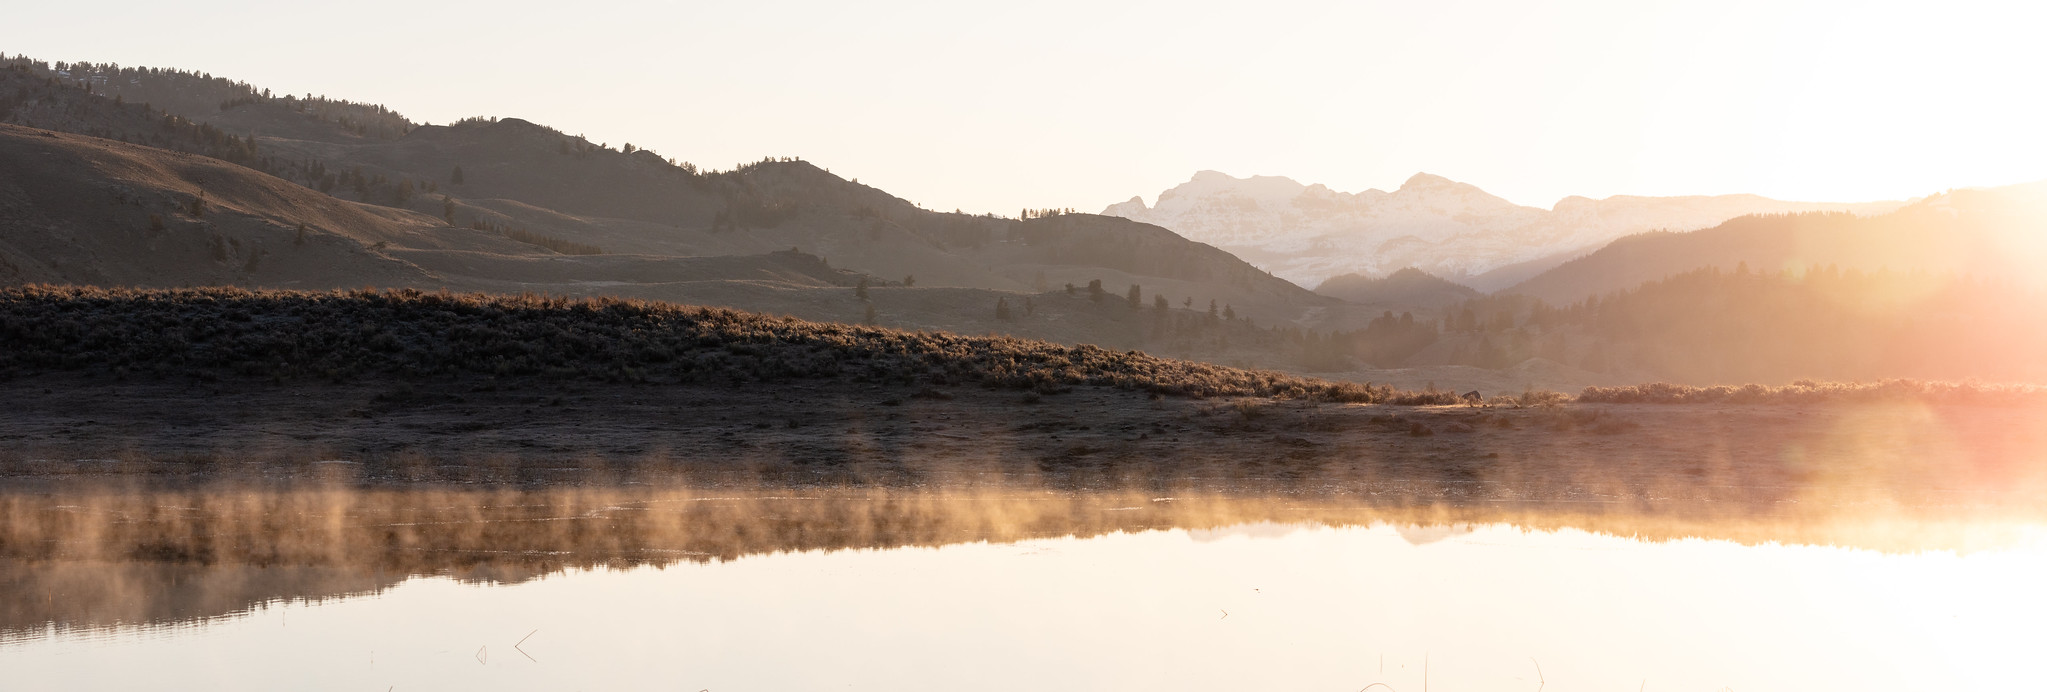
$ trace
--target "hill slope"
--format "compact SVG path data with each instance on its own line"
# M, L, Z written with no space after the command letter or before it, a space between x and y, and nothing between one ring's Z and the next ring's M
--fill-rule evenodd
M1476 298L1481 294L1472 288L1431 275L1408 266L1383 277L1372 277L1354 273L1330 277L1315 288L1316 293L1355 303L1374 306L1385 306L1391 309L1438 311L1459 302Z
M2037 286L2038 269L2047 261L2047 182L1981 190L1959 190L1929 198L1882 216L1863 217L1834 213L1740 217L1709 229L1685 233L1648 233L1628 237L1520 283L1507 291L1558 303L1577 301L1587 296L1632 288L1646 282L1710 266L1729 272L1745 264L1754 271L1802 273L1815 266L1832 265L1840 269L1918 271L2006 278Z
M722 172L706 171L641 149L608 147L515 118L467 120L447 126L418 126L384 107L320 98L279 96L240 82L176 71L11 59L0 73L0 120L201 154L244 165L342 199L417 212L451 225L522 238L553 250L677 257L753 257L794 247L876 277L915 277L919 285L1019 292L1101 280L1120 292L1133 283L1171 294L1177 303L1216 301L1263 323L1339 328L1365 319L1331 307L1334 303L1260 272L1232 256L1137 224L1069 216L1055 233L1015 229L1020 220L934 212L798 160L765 160ZM1089 251L1106 247L1126 248L1167 262Z
M431 244L432 221L395 210L377 210L329 197L237 165L205 157L11 125L0 125L0 281L148 285L259 283L315 287L412 283L428 279L424 271L373 250L379 243Z

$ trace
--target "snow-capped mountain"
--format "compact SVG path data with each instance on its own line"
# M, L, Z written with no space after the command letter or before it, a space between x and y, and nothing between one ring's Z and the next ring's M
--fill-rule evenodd
M1162 226L1191 239L1221 247L1272 273L1308 287L1334 275L1353 272L1382 275L1409 265L1439 276L1490 288L1480 275L1503 267L1564 261L1623 235L1650 230L1695 230L1748 214L1833 210L1876 215L1899 207L1903 202L1841 203L1786 202L1752 195L1665 197L1616 196L1598 200L1574 196L1561 200L1551 209L1519 206L1471 185L1424 173L1415 175L1393 192L1372 189L1349 194L1276 176L1233 177L1216 171L1201 171L1188 182L1160 193L1155 205L1147 206L1139 196L1107 207L1103 213Z

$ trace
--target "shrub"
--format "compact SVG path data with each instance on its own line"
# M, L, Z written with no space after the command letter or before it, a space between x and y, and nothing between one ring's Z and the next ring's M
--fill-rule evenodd
M814 322L721 309L631 299L435 293L413 289L312 292L228 288L168 289L20 286L0 289L0 374L116 369L209 379L227 376L287 380L344 380L358 377L521 376L652 383L745 383L832 378L887 383L938 381L1057 395L1078 386L1112 387L1167 396L1287 398L1359 403L1454 404L1454 394L1399 392L1390 387L1310 379L1277 372L1240 369L1086 345L1071 346L1000 336L969 336Z

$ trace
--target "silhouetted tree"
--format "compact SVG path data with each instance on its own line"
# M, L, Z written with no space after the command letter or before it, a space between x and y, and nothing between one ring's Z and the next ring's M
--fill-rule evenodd
M1142 307L1141 290L1140 284L1132 284L1127 291L1126 297L1129 307L1136 309Z
M1002 321L1009 321L1011 318L1011 311L1009 306L1006 301L1006 298L999 297L995 309L995 315L997 320Z
M867 277L863 275L860 278L855 288L855 296L865 301L869 296L869 282Z
M917 281L914 275L906 275L903 280L903 285L906 287L913 287Z
M460 165L456 165L453 169L450 176L450 183L454 185L461 185L465 184L465 178L463 170Z
M1100 279L1092 279L1088 285L1088 289L1091 301L1099 302L1104 298L1105 292Z
M1162 295L1154 295L1154 308L1163 314L1169 310L1170 304L1168 300Z

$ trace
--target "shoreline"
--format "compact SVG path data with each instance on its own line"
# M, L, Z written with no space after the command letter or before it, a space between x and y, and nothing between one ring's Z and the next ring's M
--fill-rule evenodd
M1143 392L1088 386L1050 395L968 386L886 385L824 380L748 385L603 384L577 380L377 379L340 384L282 385L259 381L155 382L64 374L24 377L0 383L0 399L14 403L0 422L0 487L24 488L109 479L166 486L337 484L372 488L446 484L533 487L662 484L815 487L1040 487L1407 493L1413 502L1539 502L1703 500L1752 507L1811 500L1937 505L1957 501L2022 506L2047 487L2047 407L2036 403L1933 403L1908 400L1830 403L1619 404L1567 402L1535 407L1385 405L1248 398L1155 398Z

